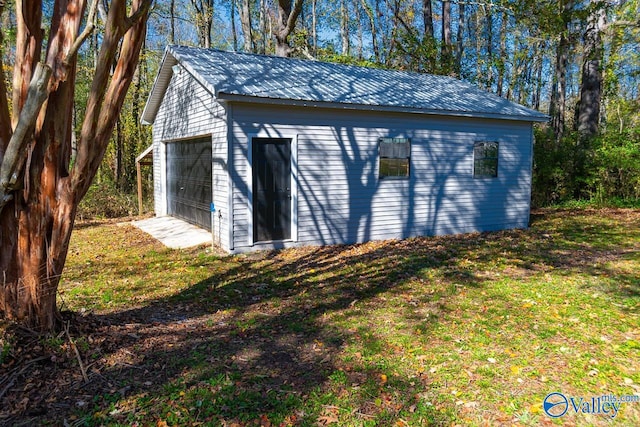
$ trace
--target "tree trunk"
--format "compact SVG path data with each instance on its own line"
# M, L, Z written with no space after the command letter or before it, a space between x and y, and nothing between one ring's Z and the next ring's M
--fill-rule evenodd
M503 96L503 85L504 85L507 51L507 45L506 41L507 37L507 28L508 16L506 11L503 11L501 19L500 31L499 38L499 60L498 69L497 84L497 88L496 92L498 96Z
M368 18L371 31L372 47L374 55L376 62L380 62L380 54L377 41L376 22L373 10L366 0L361 0L362 5Z
M345 0L341 0L340 7L340 29L341 39L342 55L348 56L350 53L350 43L349 22L348 9L345 3Z
M266 0L260 0L259 17L259 34L260 40L259 46L260 48L258 52L262 54L266 53L267 38L270 37L267 33L267 25L266 20L267 22Z
M56 294L65 261L78 203L87 191L101 161L135 69L152 0L133 0L134 15L126 17L127 0L113 0L109 9L102 45L78 144L77 160L71 166L71 123L75 85L76 52L89 33L84 31L78 38L80 24L83 20L85 2L81 0L58 0L54 3L47 48L43 57L45 65L35 66L41 55L40 48L44 41L44 33L32 30L41 28L41 20L40 3L35 1L24 4L19 0L16 5L18 20L16 50L16 72L14 76L14 115L15 131L0 158L0 192L8 200L0 212L0 270L4 285L0 291L0 311L8 319L19 321L28 327L44 331L54 329L57 317ZM110 69L121 41L119 62L109 83ZM3 120L0 125L5 128L0 135L6 134L9 123ZM21 171L23 173L6 175L7 171ZM6 97L6 92L0 92L0 98Z
M483 35L482 34L482 20L481 7L479 4L476 8L475 19L476 56L476 81L478 85L484 84L486 87L486 81L485 77L483 73L482 46Z
M358 51L358 59L363 59L364 51L364 32L361 13L358 0L353 0L353 5L355 17L355 21L357 24L357 35L358 45L357 43Z
M312 38L313 56L317 55L317 46L318 48L317 40L318 42L317 35L317 10L316 8L317 4L317 0L312 0Z
M123 158L124 142L124 138L122 130L122 123L119 117L116 122L115 137L116 151L116 155L115 176L117 188L122 191L124 188Z
M493 16L492 5L488 3L486 12L487 46L487 87L490 91L493 86L493 82L494 78L493 73L494 60L493 47Z
M559 10L561 18L559 32L560 33L558 42L556 46L555 64L549 106L549 114L551 117L551 124L554 134L557 149L560 140L564 134L565 122L567 83L567 71L570 45L569 32L569 25L573 18L573 12L574 0L559 0Z
M249 0L242 0L242 6L240 12L240 16L243 35L244 44L244 52L251 53L255 52L253 40L250 5Z
M289 35L293 32L298 17L302 10L303 0L295 0L293 7L290 0L278 0L278 13L277 28L275 29L276 51L277 56L287 57L291 56L293 50L289 44L288 39Z
M170 35L169 44L172 44L171 45L175 44L175 0L170 0Z
M238 41L236 25L236 0L230 0L230 16L231 26L233 45L233 51L236 52L238 51Z
M400 0L395 0L393 5L391 6L393 11L396 12L392 14L391 27L391 31L386 33L390 35L388 41L383 35L383 41L382 45L388 47L385 55L386 59L385 63L387 67L392 65L392 61L394 57L394 51L396 47L399 19L398 21L399 13ZM380 12L378 12L378 16L380 16Z
M425 37L428 40L434 40L435 36L434 33L433 20L432 5L431 0L423 0L422 4L423 22Z
M9 105L7 97L3 94L7 94L7 89L5 81L4 66L3 59L5 54L2 52L3 42L3 32L0 30L0 159L4 158L4 153L11 137L12 129L8 124L12 121L9 112ZM0 19L3 15L4 1L0 1Z
M211 34L214 9L214 0L190 0L195 12L195 23L200 46L206 48L211 48Z
M602 72L603 48L601 33L605 23L605 1L592 2L592 9L584 35L584 59L582 69L582 76L580 88L580 98L577 106L575 127L578 132L578 142L574 162L574 197L579 199L587 195L585 180L587 176L586 170L588 157L591 150L591 140L597 134L599 125L601 105L603 76Z
M438 54L437 43L435 38L433 22L433 12L431 0L422 0L422 16L424 32L422 43L425 52L427 67L426 65L427 72L436 72L438 67L437 56Z
M16 47L13 83L13 111L21 111L26 101L26 96L29 84L35 67L42 49L43 37L43 32L40 26L42 19L42 0L16 0ZM18 118L18 114L13 114L12 127L15 128ZM5 96L3 92L0 96Z
M444 74L450 74L453 69L452 45L451 30L451 2L447 0L442 0L442 29L441 40L442 44L441 51L441 67Z
M464 41L463 39L465 23L465 3L458 3L458 26L456 40L455 70L456 77L461 77L462 65L462 59L464 47Z
M595 2L593 11L590 16L584 35L584 59L582 69L582 76L580 88L580 98L577 109L577 114L576 129L582 137L589 138L597 133L599 122L601 105L603 76L602 73L603 49L601 33L604 23L605 16L604 11L604 2Z
M555 137L556 143L558 143L564 134L566 101L566 84L569 43L567 37L563 31L560 36L556 49L555 66L549 108L549 114L551 117L551 124Z
M533 105L533 109L539 110L540 106L542 89L543 83L543 63L544 51L546 50L544 42L540 42L537 44L536 53L537 51L536 57L535 72L536 76L535 81L535 87Z
M506 99L513 100L517 99L518 93L518 84L522 70L522 64L521 55L519 51L520 45L517 39L514 42L514 46L511 61L511 77L507 91L506 95Z

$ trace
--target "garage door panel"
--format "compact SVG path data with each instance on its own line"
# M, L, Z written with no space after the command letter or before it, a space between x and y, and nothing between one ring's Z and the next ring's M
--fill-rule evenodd
M212 200L211 149L211 137L194 140L171 142L167 143L167 194L168 214L185 220L207 229L211 229L211 222L210 205Z

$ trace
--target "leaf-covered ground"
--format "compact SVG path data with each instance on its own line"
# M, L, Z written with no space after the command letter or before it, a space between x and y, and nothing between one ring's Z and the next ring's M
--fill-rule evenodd
M44 340L12 326L0 326L0 422L9 425L135 425L306 426L525 425L640 425L640 403L623 403L615 418L573 412L554 420L542 411L542 400L554 390L578 398L640 394L640 212L631 210L549 211L534 212L531 229L293 250L225 257L206 247L180 251L166 249L130 225L107 223L81 226L75 231L59 298L69 324L68 330Z

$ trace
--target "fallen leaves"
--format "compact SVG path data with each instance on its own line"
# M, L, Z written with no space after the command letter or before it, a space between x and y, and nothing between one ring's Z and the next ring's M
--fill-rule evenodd
M540 405L545 392L558 388L577 394L593 389L639 392L635 355L640 347L635 315L639 304L621 284L633 286L639 265L628 253L638 246L640 212L608 228L606 243L597 227L576 235L574 221L598 222L596 215L561 216L551 213L536 221L530 230L379 242L321 248L308 248L220 258L201 252L172 252L134 241L132 246L111 227L82 229L75 237L63 288L65 301L74 309L85 307L104 310L85 319L103 319L109 325L96 323L73 337L87 336L86 347L77 342L91 382L75 393L82 379L71 347L62 345L53 353L40 342L21 348L12 341L1 363L0 379L24 367L18 358L31 350L33 357L47 356L16 380L1 403L0 416L11 411L40 411L51 419L62 420L72 407L79 415L92 417L95 424L135 424L143 425L210 424L228 427L314 425L416 425L431 417L439 424L518 425L521 417L533 425L547 422ZM631 404L621 416L638 415ZM615 318L615 329L605 323Z

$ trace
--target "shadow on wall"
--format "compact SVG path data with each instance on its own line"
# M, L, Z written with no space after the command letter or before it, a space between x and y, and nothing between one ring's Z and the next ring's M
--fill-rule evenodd
M318 163L326 162L326 169L298 166L299 210L299 234L307 236L299 241L324 244L349 243L374 239L491 230L507 227L526 226L526 218L513 218L518 215L524 217L529 205L522 197L529 192L526 172L530 166L524 153L514 160L501 161L499 178L491 181L472 179L473 137L471 132L462 137L466 142L446 141L455 135L455 119L450 119L452 129L432 131L433 138L422 132L406 129L370 130L381 133L366 140L355 134L357 127L345 124L320 124L322 128L331 132L342 157L317 158ZM185 70L173 79L184 83L170 86L166 96L166 104L179 106L174 114L168 114L163 129L163 139L196 134L202 116L215 117L212 97L195 96L204 90ZM411 177L407 180L384 182L377 177L378 152L377 137L405 136L412 139ZM248 161L247 142L235 131L233 171L234 205L249 205L248 178L242 167ZM304 127L304 122L290 123L287 110L281 109L279 114L274 112L270 123L242 124L244 133L265 135L274 138L289 137L279 127ZM291 86L292 91L303 88L308 95L321 99L326 94L329 76L301 73L300 81ZM264 58L264 62L252 63L250 67L264 67L264 73L260 78L256 74L242 82L243 86L258 91L264 81L278 77L283 85L286 81L286 70L269 68L269 58ZM233 246L245 246L243 234L250 234L248 212L235 212L232 217L234 234L240 241L233 242ZM348 94L363 93L363 80L368 74L360 75L356 69L353 77L339 83L343 94L337 101L349 101ZM232 65L211 64L220 80L219 88L231 87L238 84ZM313 140L311 135L303 135L299 150L298 160L303 164L305 155L315 149L323 155L327 147ZM433 143L450 146L436 150L431 148ZM506 144L518 143L507 136ZM395 90L408 90L402 83ZM196 66L205 66L205 57ZM505 187L517 189L514 193ZM373 99L380 94L371 93ZM466 88L457 88L464 93ZM279 107L268 107L274 111Z
M154 129L161 129L160 140L165 141L211 134L212 120L221 119L216 116L218 105L212 94L208 93L201 85L184 70L174 75L165 95L162 105L163 107L159 114L163 121L154 125Z

